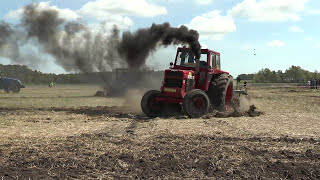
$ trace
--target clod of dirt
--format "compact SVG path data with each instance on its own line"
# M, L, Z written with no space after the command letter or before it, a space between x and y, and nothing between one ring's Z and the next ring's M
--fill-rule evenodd
M203 118L208 119L210 116L222 118L233 117L239 117L243 116L250 117L260 116L260 115L264 114L264 112L258 111L256 111L257 108L253 105L252 104L249 108L249 110L245 111L242 110L238 107L232 107L234 108L230 111L224 112L220 112L216 111L211 114L213 115L208 115Z
M106 97L107 96L107 92L105 91L97 91L95 95L95 96L100 97Z
M304 155L309 158L312 159L320 159L320 155L312 150L310 149L306 150L306 151Z
M265 113L258 111L256 111L257 108L253 105L252 104L247 112L247 114L251 117L260 116L260 115Z

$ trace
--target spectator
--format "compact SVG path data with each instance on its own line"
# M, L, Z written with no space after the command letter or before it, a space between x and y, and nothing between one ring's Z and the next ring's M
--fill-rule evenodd
M314 89L314 79L312 77L311 82L311 89Z
M247 92L247 82L245 81L243 86L244 86L245 91Z

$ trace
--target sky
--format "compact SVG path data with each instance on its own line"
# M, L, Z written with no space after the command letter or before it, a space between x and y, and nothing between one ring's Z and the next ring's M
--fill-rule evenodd
M49 1L29 0L12 0L8 1L0 1L0 20L12 23L17 23L23 7L31 3L40 3L57 9L63 17L70 20L79 19L86 21L93 28L102 21L110 28L115 24L123 31L134 31L140 28L150 27L152 23L161 23L168 22L175 27L184 25L199 32L200 36L200 42L203 48L208 48L221 53L221 63L222 69L229 72L234 76L244 73L254 73L264 68L268 68L272 70L285 70L294 65L310 71L320 71L320 25L318 21L320 17L320 0L314 0L129 0L90 0L53 0ZM177 46L170 46L160 48L148 58L147 64L158 71L169 67L169 63L174 61ZM66 73L64 69L54 63L54 58L49 56L43 56L45 63L38 66L32 66L43 72ZM0 64L11 64L11 60L0 56Z

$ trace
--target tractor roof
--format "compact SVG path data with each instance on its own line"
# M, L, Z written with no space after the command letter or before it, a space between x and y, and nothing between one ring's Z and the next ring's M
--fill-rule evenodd
M221 55L220 54L219 52L208 49L201 49L201 51L202 53L211 52L215 54ZM185 49L189 50L190 48L179 47L178 50L179 51L183 51L181 50Z

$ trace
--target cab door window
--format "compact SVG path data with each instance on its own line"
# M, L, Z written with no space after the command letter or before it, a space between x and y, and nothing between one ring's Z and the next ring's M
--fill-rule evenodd
M216 58L216 69L220 69L221 68L220 59L220 55L217 55Z
M215 56L216 58L215 54L212 53L211 56L211 62L212 66L210 67L215 68L216 64L216 60Z

